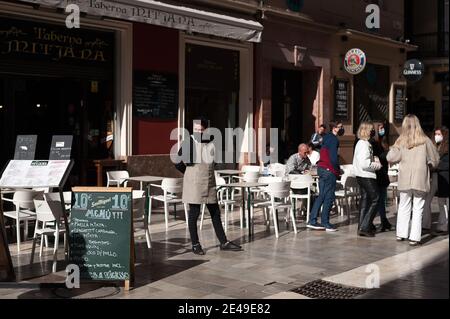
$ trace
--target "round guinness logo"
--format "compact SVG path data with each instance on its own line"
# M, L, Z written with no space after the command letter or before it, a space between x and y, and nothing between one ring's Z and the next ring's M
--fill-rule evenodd
M420 61L416 59L412 59L407 61L406 61L404 65L403 72L404 77L410 82L416 82L420 80L423 77L424 73L424 64Z
M349 50L345 56L344 65L347 72L354 75L361 73L364 69L366 65L366 57L365 53L361 50L356 48L352 48L354 49Z

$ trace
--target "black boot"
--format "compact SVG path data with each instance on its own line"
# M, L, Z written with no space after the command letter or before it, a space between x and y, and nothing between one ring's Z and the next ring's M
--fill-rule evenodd
M220 245L220 250L226 250L237 251L241 251L242 249L242 247L238 245L231 241L228 241Z
M194 254L201 255L205 255L205 252L203 250L201 245L200 244L196 244L192 246L192 250Z
M386 219L387 220L383 220L380 228L380 232L391 231L392 229L392 224L390 224L390 222Z

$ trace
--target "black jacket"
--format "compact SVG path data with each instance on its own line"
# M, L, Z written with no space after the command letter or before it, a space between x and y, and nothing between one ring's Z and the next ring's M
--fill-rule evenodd
M187 166L191 166L200 161L196 159L196 153L194 147L194 138L192 135L187 139L186 139L181 142L181 146L177 153L178 157L178 161L175 164L175 168L183 174L185 173ZM214 140L212 139L214 138L204 139L200 136L202 143L208 143Z
M381 144L371 139L370 142L372 146L373 150L373 155L378 157L382 166L381 170L376 171L377 181L378 186L384 188L389 186L390 182L388 174L388 162L386 158L388 151L389 150L385 150Z
M449 198L449 154L447 153L442 155L441 154L440 161L436 170L438 175L438 189L436 195L437 197L444 198Z

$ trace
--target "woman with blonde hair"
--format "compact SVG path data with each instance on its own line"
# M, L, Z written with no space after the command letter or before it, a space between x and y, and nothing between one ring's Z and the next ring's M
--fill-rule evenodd
M377 212L379 197L379 189L377 181L376 171L380 169L381 165L378 158L374 157L372 146L370 141L375 135L374 124L367 122L362 122L358 130L357 135L359 140L356 145L353 160L353 171L356 176L358 184L360 188L361 197L360 202L359 236L374 237L376 228L374 227L373 222Z
M414 246L421 243L422 217L427 194L430 190L430 168L433 169L437 167L439 162L439 156L431 140L426 136L421 127L419 120L415 115L409 114L403 120L401 133L399 137L391 148L387 156L388 163L399 163L398 184L398 190L400 194L400 199L397 220L397 240L402 241L409 238L410 245ZM410 218L411 220L411 230L409 230ZM411 217L411 208L412 210L412 220Z

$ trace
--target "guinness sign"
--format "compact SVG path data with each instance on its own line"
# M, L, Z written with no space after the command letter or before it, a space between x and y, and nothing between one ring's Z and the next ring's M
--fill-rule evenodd
M424 66L422 62L416 59L412 59L407 61L406 61L404 65L403 72L404 77L410 82L416 82L420 80L423 77L424 73Z

